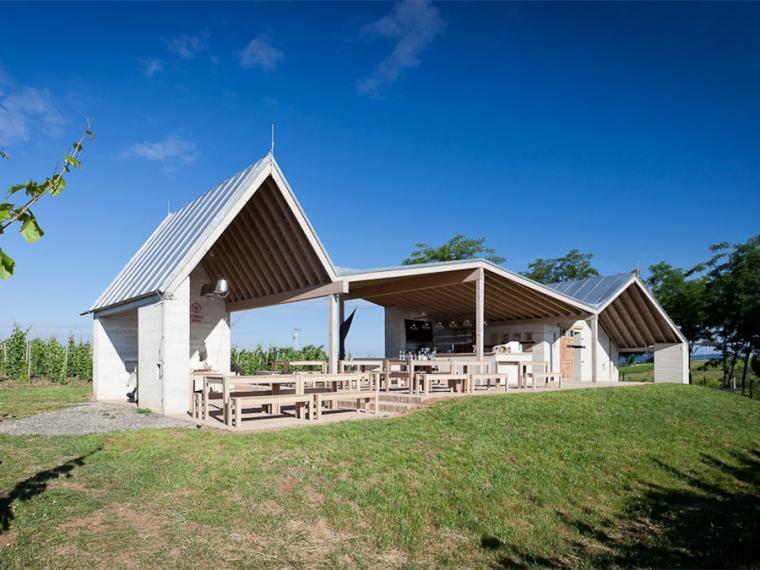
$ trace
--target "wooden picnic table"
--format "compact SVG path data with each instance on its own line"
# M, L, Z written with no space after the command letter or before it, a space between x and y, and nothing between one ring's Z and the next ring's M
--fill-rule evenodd
M498 365L513 365L517 367L517 388L527 388L527 367L538 367L543 368L542 372L546 372L549 364L547 361L514 359L498 360ZM535 388L535 378L531 387Z

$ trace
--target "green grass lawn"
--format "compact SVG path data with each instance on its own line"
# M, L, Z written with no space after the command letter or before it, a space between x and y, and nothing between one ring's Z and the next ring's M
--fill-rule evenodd
M338 424L260 434L232 434L206 430L151 430L76 437L0 437L0 567L192 567L214 565L221 567L398 567L607 566L611 565L713 567L760 565L760 402L697 386L653 385L649 386L464 398L442 402L405 417Z
M90 399L92 392L92 384L65 386L54 384L26 384L16 385L0 383L0 419L16 419L44 412L55 410L70 404L84 402Z

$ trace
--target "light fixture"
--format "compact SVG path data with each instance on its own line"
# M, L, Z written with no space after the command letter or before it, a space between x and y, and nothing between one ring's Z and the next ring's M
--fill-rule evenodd
M221 279L215 282L205 284L201 288L200 295L207 297L213 297L215 296L222 299L227 297L229 293L228 283L226 279Z
M428 321L424 321L421 326L422 330L431 330L432 328L432 323L431 323Z
M472 326L472 322L468 319L465 319L462 324L463 327L465 328L469 328Z
M409 328L410 331L417 331L419 328L416 322L417 321L412 321L412 322Z
M451 322L450 320L448 327L452 329L456 329L458 328L458 324L456 321L452 320Z

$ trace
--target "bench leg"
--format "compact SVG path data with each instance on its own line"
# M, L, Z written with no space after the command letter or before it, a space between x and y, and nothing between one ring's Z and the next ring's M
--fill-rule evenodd
M235 419L235 426L238 430L241 426L242 416L242 402L240 399L236 400L235 413L236 418Z

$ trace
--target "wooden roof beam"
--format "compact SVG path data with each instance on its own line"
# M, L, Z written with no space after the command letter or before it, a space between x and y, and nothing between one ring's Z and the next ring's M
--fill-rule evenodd
M316 285L319 281L311 273L304 262L303 257L296 249L293 244L294 237L283 230L283 223L276 223L272 224L271 219L276 219L282 221L286 216L280 214L278 218L271 205L271 201L274 200L271 189L261 195L261 206L266 212L261 212L264 220L277 245L283 253L283 258L288 264L291 270L295 275L297 266L298 279L303 286ZM291 264L289 260L294 260L296 264Z
M654 345L657 341L657 334L653 332L644 316L631 298L630 289L628 289L619 296L619 300L623 303L629 313L636 322L641 327L642 337L644 335L649 345Z
M304 232L284 198L277 188L275 181L270 177L267 181L267 186L271 189L274 196L273 204L278 208L283 219L290 229L300 247L300 252L311 267L314 275L319 283L329 281L330 277Z
M278 288L274 281L270 278L267 272L263 270L260 261L260 254L253 241L250 233L240 218L229 226L230 238L241 245L243 255L250 263L255 279L258 284L256 295L260 296L276 292Z
M351 285L347 298L352 299L368 297L376 298L386 295L391 295L427 289L434 289L473 281L477 278L478 270L460 270L447 273L411 277L400 279L391 279L389 282L361 287L360 282Z
M308 287L293 291L289 291L250 299L232 303L230 303L228 307L230 311L245 310L313 299L335 294L343 294L347 289L347 284L343 281L338 281L331 283Z
M308 285L300 279L298 275L293 269L292 262L282 249L280 244L272 230L271 222L267 221L261 206L261 201L265 199L263 195L255 195L252 201L253 205L248 212L255 221L257 230L258 230L263 240L263 244L267 249L275 266L279 269L281 276L288 284L285 290L298 290Z
M277 290L274 292L282 292L294 288L283 277L278 271L272 260L272 253L264 250L266 244L258 227L258 222L253 216L247 205L239 214L240 218L244 221L246 231L250 234L251 238L248 243L254 250L259 252L257 259L263 262L261 266L265 266L272 281L277 283Z

